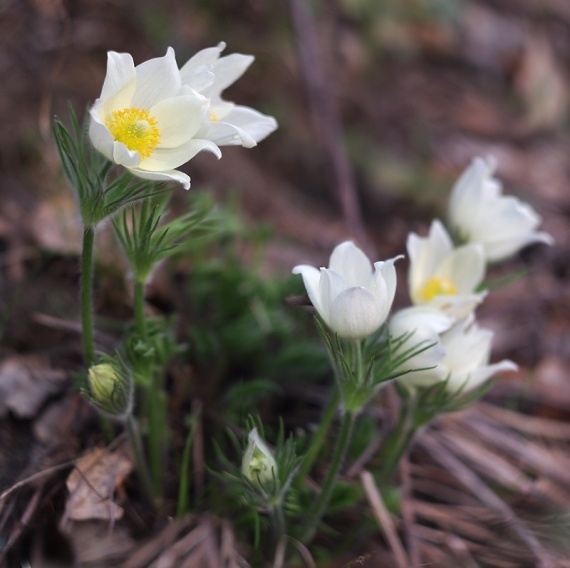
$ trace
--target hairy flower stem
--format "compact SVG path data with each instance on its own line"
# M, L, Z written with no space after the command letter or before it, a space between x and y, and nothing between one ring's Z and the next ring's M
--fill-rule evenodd
M156 377L154 372L146 393L146 413L148 421L148 447L151 476L155 494L161 496L163 493L163 474L165 465L166 439L166 398Z
M91 226L85 226L83 237L83 245L81 263L81 293L82 337L83 341L85 362L88 367L92 365L94 358L93 320L92 307L93 252L94 246L95 228Z
M158 376L162 369L156 369L154 363L149 361L147 373L146 404L146 415L148 422L147 444L150 467L151 478L155 496L163 496L163 479L165 448L166 408L165 394L162 390L162 386ZM135 328L140 340L147 344L149 338L144 310L144 292L146 282L135 276L134 285L134 306Z
M323 447L324 440L337 410L340 397L336 387L331 396L327 406L312 440L299 469L295 482L298 488L302 485L305 479L310 472L313 465Z
M302 529L300 539L302 543L307 544L314 538L320 521L325 513L334 489L337 478L351 441L354 422L357 414L349 411L345 411L342 417L339 435L333 456L326 476L323 482L320 493L309 510L307 515L307 519Z
M134 285L134 305L135 327L140 338L145 341L147 340L147 329L144 308L144 296L145 282L141 282L138 278L135 278Z
M280 503L272 508L271 513L271 519L275 542L275 548L277 547L279 542L286 533L286 525L285 518L283 512L282 504Z
M361 340L356 340L352 342L354 368L357 387L361 387L364 382L364 372L362 352L362 344Z
M132 414L129 414L126 421L127 430L131 446L134 454L138 472L142 482L145 493L156 508L157 506L156 496L150 474L148 464L146 460L138 427Z
M401 413L397 427L389 434L382 445L379 454L383 461L383 465L378 478L380 484L388 482L394 473L402 457L407 450L417 430L417 426L414 419L415 409L415 399L411 398L404 401L406 406Z

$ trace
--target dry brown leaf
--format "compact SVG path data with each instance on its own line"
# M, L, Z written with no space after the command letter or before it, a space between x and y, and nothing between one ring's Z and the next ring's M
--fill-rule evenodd
M0 417L5 417L10 410L18 417L28 419L34 417L47 399L63 389L68 375L60 369L53 369L48 359L40 355L30 354L32 355L7 357L0 365Z
M64 518L78 521L96 519L111 521L121 518L124 512L122 508L113 501L115 490L120 487L125 479L133 469L133 464L126 452L126 448L124 444L114 451L110 451L106 448L94 448L78 459L75 468L68 477L66 483L69 494L66 506Z

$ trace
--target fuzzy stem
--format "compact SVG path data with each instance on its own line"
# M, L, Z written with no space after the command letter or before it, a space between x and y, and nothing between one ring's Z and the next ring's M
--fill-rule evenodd
M156 373L153 373L149 386L146 393L147 398L146 402L148 425L148 447L151 476L154 489L156 495L162 495L163 487L164 458L166 449L166 440L165 431L166 425L165 398L165 394L160 387L156 378Z
M362 387L364 380L364 374L362 354L362 344L361 340L355 340L352 345L353 349L352 353L353 355L354 367L357 387Z
M147 329L144 311L144 295L145 283L140 281L135 277L134 284L134 305L135 325L137 332L141 339L146 340L147 338Z
M380 483L387 482L391 477L399 464L400 460L407 450L417 430L414 418L416 401L413 397L406 400L405 408L401 413L397 427L385 440L380 449L380 455L383 456L383 463L379 478Z
M144 454L143 447L139 431L133 415L129 414L126 421L126 424L130 442L134 453L137 469L142 481L144 490L152 503L156 506L155 495L151 478L149 472L149 468Z
M353 427L356 415L352 412L346 411L343 415L340 430L335 449L328 472L323 482L320 493L308 512L307 519L301 532L301 542L305 544L309 543L314 537L319 523L326 510L333 492L338 474L345 458L351 440Z
M312 440L299 469L296 479L296 486L300 487L309 473L323 446L324 439L329 429L338 407L340 396L337 388L335 388L331 396L327 406Z
M92 302L93 304L92 293L93 253L95 232L95 228L91 226L85 226L83 237L83 245L81 263L81 304L82 326L82 335L84 350L84 356L87 367L90 367L94 360L94 351Z

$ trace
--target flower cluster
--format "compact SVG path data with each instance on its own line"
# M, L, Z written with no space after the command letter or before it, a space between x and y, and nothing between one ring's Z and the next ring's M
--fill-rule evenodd
M411 371L401 382L409 387L418 388L442 384L447 392L453 395L476 390L497 372L516 369L516 365L508 360L489 365L493 332L478 327L473 310L484 300L487 292L481 289L487 265L514 255L526 245L539 242L552 244L552 236L536 231L541 219L530 206L513 197L501 195L501 184L492 176L495 166L494 160L476 158L460 177L452 190L448 215L451 226L460 244L455 246L450 235L439 220L433 221L427 238L411 233L408 238L407 248L410 259L409 292L414 306L396 313L389 323L393 337L405 337L402 347L407 348L418 342L432 347L406 360L402 368Z
M188 175L176 169L203 150L210 151L219 158L222 154L218 146L237 145L252 147L278 127L275 119L248 107L240 106L222 99L221 92L240 77L254 60L252 56L237 54L220 57L225 45L221 43L216 47L202 50L192 57L180 70L177 65L174 50L169 47L164 57L152 59L135 66L132 56L126 53L109 52L106 75L101 94L90 110L91 120L89 134L94 147L111 161L126 168L138 177L153 180L173 180L182 184L187 190L190 186L190 179Z
M492 176L495 166L494 160L476 158L461 176L453 188L448 215L457 245L440 220L433 220L426 238L411 232L407 240L407 250L410 261L408 279L409 291L413 306L400 311L391 318L388 329L401 355L395 357L401 385L413 388L430 387L439 383L452 395L476 390L496 372L516 369L516 364L506 360L490 365L493 332L476 325L474 311L488 293L482 288L488 264L514 255L526 245L539 242L553 244L552 236L536 230L541 219L530 206L513 197L501 195L501 184ZM330 257L329 267L318 270L313 266L299 265L292 269L294 273L301 274L310 300L323 321L338 337L357 341L370 337L386 322L395 294L396 285L395 258L372 265L364 253L348 240L337 246Z

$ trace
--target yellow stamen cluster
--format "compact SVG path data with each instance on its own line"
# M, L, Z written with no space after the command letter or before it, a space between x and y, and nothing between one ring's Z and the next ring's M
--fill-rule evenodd
M115 111L104 121L115 141L122 142L129 150L138 152L143 159L149 157L160 142L160 131L157 124L157 120L152 116L148 110L133 107Z
M444 295L457 295L457 289L452 280L446 277L431 277L421 289L419 293L422 298L427 301L430 301L437 296Z

